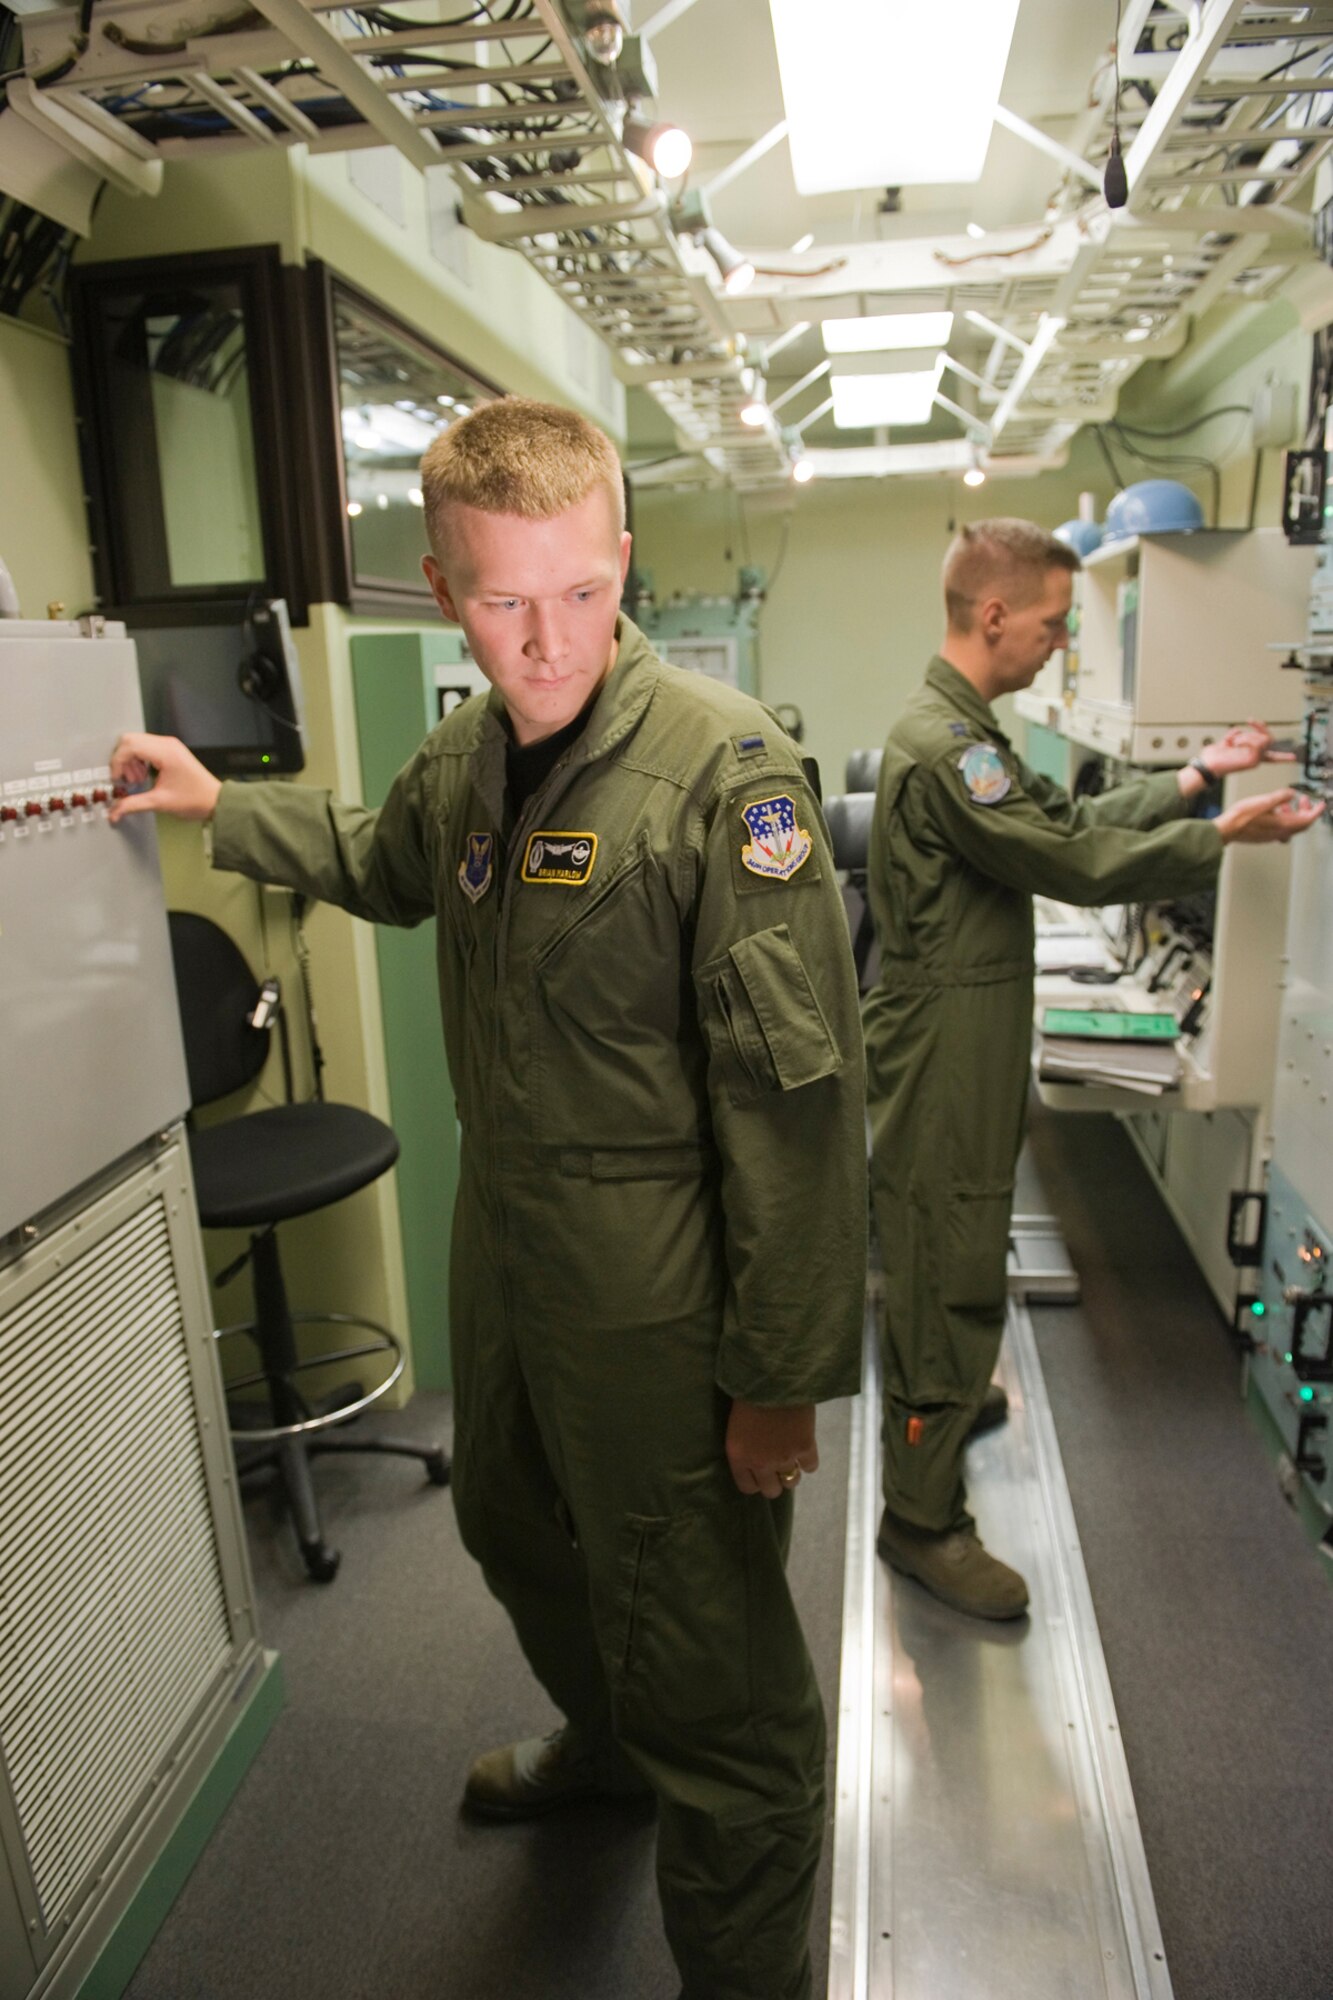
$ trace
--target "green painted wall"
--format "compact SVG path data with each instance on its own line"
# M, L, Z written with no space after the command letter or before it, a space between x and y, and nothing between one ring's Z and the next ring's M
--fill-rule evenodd
M56 336L0 315L0 437L3 441L3 474L0 478L0 553L12 574L25 617L45 617L49 601L62 600L71 616L92 608L93 585L67 348Z
M804 488L740 497L724 490L685 494L646 488L635 493L636 561L652 571L659 600L676 590L734 591L736 564L753 561L768 569L771 584L759 622L761 699L770 704L794 703L806 718L805 750L818 760L826 792L841 791L847 754L880 743L943 636L938 570L956 524L999 514L1023 515L1051 528L1076 513L1080 489L1092 489L1101 512L1111 488L1095 447L1077 441L1067 470L1026 480L990 481L975 493L956 480L815 481Z

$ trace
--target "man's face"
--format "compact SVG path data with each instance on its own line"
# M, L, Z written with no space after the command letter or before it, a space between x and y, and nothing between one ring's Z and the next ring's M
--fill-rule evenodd
M462 625L477 664L503 697L518 743L532 743L554 733L577 717L608 672L614 658L615 624L630 553L630 534L617 532L610 496L599 486L562 514L542 520L486 512L456 504L449 509L444 564L428 556L422 565L444 616Z
M1002 692L1013 692L1029 687L1053 652L1065 644L1072 597L1072 576L1066 569L1054 567L1046 572L1040 597L1019 609L995 599L984 608L983 618L993 641L991 659Z

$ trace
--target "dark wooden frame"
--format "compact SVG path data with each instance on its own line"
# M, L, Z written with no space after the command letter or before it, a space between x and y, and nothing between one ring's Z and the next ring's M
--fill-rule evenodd
M429 337L325 265L313 263L306 273L311 287L307 325L320 336L309 340L307 386L312 399L311 434L315 446L314 485L318 498L312 511L329 567L339 583L335 598L357 612L414 614L434 603L424 577L414 581L358 574L355 569L342 438L335 328L335 303L339 296L427 361L447 368L478 392L494 398L506 393L497 384L478 374Z
M300 268L282 265L276 245L79 266L72 273L72 367L95 581L100 609L142 625L224 621L255 594L285 598L292 625L305 625L311 603L332 602L360 612L416 616L434 605L426 582L360 575L355 572L342 437L334 310L339 295L428 362L440 364L483 395L500 396L504 391L318 260ZM245 583L173 587L166 578L160 480L151 466L116 464L105 349L95 337L93 303L99 289L119 292L156 281L188 281L193 277L234 282L241 292L265 576ZM130 531L157 537L161 589L136 590L128 538Z
M254 594L285 597L293 624L306 623L309 603L298 483L305 457L298 401L292 396L291 273L281 265L276 245L80 266L71 273L72 362L96 587L100 606L113 613L130 613L140 622L169 622L241 605ZM247 372L265 575L238 583L172 586L166 576L164 548L147 588L138 584L127 537L147 533L161 541L161 490L155 466L118 464L112 430L108 355L95 334L96 295L160 281L188 282L192 278L235 283L240 293L246 338Z

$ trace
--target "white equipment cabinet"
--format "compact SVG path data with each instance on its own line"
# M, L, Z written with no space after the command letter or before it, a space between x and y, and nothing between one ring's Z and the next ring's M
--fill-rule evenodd
M155 840L148 817L118 829L107 822L107 756L119 730L142 726L133 648L116 625L2 622L0 636L0 992L9 1029L0 1050L5 1139L0 1185L0 2000L70 2000L79 1992L118 1993L270 1723L280 1697L277 1664L259 1645L182 1117L188 1096Z
M1302 630L1314 551L1290 546L1279 529L1144 535L1100 549L1086 559L1081 585L1077 672L1066 729L1072 737L1136 764L1180 764L1197 754L1235 722L1255 717L1280 730L1299 723L1303 701L1299 675L1284 671L1271 646Z
M1274 648L1303 631L1315 551L1289 545L1279 529L1170 533L1132 537L1092 552L1075 580L1077 635L1068 652L1054 655L1032 689L1015 697L1016 711L1087 746L1140 766L1185 763L1236 722L1256 717L1281 732L1298 725L1303 707L1300 675L1284 670Z

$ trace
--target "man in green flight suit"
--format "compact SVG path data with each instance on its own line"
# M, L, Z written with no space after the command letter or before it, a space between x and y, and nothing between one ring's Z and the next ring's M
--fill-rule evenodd
M123 737L112 762L116 775L153 788L124 799L113 816L150 808L213 822L213 864L294 887L371 920L409 925L435 916L445 1044L464 1138L450 1289L456 1414L454 1488L459 1527L566 1725L552 1736L486 1753L471 1769L463 1798L474 1813L516 1819L595 1794L656 1794L659 1893L686 2000L810 2000L808 1928L823 1822L824 1725L818 1690L784 1576L795 1484L818 1467L814 1405L859 1388L866 1202L861 1031L845 918L822 819L794 747L766 710L732 690L663 664L618 607L629 555L620 468L609 439L571 411L504 398L443 431L423 462L431 589L493 685L434 729L374 813L307 786L219 784L173 738Z
M1023 1577L984 1549L966 1505L963 1451L985 1405L1003 1328L1012 1186L1023 1127L1032 1031L1034 962L1033 893L1081 905L1186 895L1211 885L1226 842L1287 840L1317 817L1320 808L1285 791L1242 800L1211 820L1188 817L1193 799L1226 773L1254 767L1269 751L1268 731L1257 725L1232 730L1187 768L1141 776L1096 798L1076 801L1019 760L990 706L997 697L1027 687L1065 636L1077 555L1033 524L1000 518L963 529L944 559L947 635L920 688L890 732L879 775L869 859L869 890L882 961L864 1016L873 1155L872 1186L885 1278L882 1556L956 1609L997 1620L1022 1615L1029 1598Z

